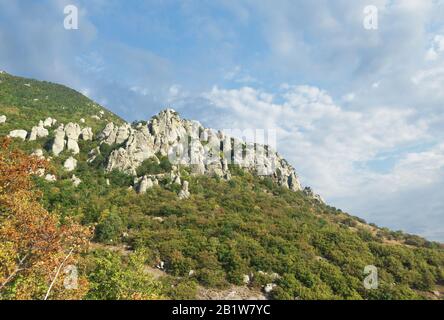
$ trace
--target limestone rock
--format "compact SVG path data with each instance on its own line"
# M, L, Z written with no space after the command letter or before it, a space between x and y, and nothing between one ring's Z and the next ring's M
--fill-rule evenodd
M117 128L117 130L115 142L117 144L121 144L126 141L129 137L131 130L131 126L128 124L126 124L122 126Z
M83 181L77 177L74 175L73 175L71 179L71 182L72 180L74 186L76 187Z
M142 178L136 180L135 183L136 187L136 191L140 194L142 194L146 193L146 191L154 186L153 182L150 177L149 179L147 176L143 176Z
M45 176L45 180L50 182L54 182L58 180L57 179L55 175L51 174L48 174Z
M108 159L106 171L109 172L116 169L132 175L136 174L137 168L146 160L157 154L167 156L172 164L177 165L190 166L192 174L204 174L217 176L229 180L231 176L229 164L237 164L246 170L261 176L268 176L279 185L295 191L302 190L300 183L293 167L275 151L268 146L244 142L223 133L204 128L199 122L180 119L178 113L171 109L167 109L152 118L146 125L141 122L132 127L128 124L119 127L109 122L99 136L100 142L112 145L118 143L120 147L112 151Z
M14 138L19 138L23 140L26 140L27 134L28 134L26 130L23 130L19 129L17 130L13 130L9 133L9 137Z
M65 132L67 139L72 139L70 140L78 141L78 139L81 133L81 129L79 125L80 124L69 122L65 127Z
M99 139L103 141L103 143L110 145L114 144L115 142L118 128L116 128L113 122L111 122L107 124L103 130L99 135Z
M78 154L80 151L80 147L79 149L78 142L76 140L68 138L67 143L67 150L73 152L71 153L75 155Z
M65 133L63 125L61 126L55 130L54 139L52 146L52 150L53 154L57 156L64 150L66 142L65 141Z
M7 118L5 115L1 115L0 118L0 124L2 124L6 122Z
M32 128L29 139L30 141L34 141L39 138L47 137L49 134L48 130L44 127L44 123L41 121L40 121L39 125Z
M92 128L88 127L86 127L81 130L81 136L82 140L87 141L93 140L93 133Z
M72 157L69 157L64 163L64 169L69 172L75 170L75 169L77 166L77 160Z
M50 117L46 118L43 122L43 126L46 127L51 127L56 124L57 120Z
M101 154L100 151L100 147L97 147L93 149L88 153L89 158L87 159L87 163L91 163L95 160L97 156Z

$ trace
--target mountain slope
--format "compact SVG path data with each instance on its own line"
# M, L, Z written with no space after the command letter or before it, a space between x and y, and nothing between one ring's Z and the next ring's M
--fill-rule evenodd
M95 128L101 127L109 121L113 121L119 123L124 123L120 118L83 95L76 91L65 86L44 81L40 81L13 76L5 72L0 72L0 105L1 115L5 115L9 121L0 127L0 133L4 134L14 129L20 128L25 130L29 130L41 120L50 117L56 118L60 123L74 121L78 122L81 118L85 118L85 123ZM101 110L104 113L101 120L98 121L90 118L95 115L100 115Z
M66 125L61 128L50 127L48 136L39 138L34 141L14 139L14 144L28 152L41 148L43 156L51 158L52 172L57 181L49 181L43 177L35 177L36 188L43 193L41 200L45 207L63 218L71 217L87 225L96 225L94 242L100 247L85 255L85 265L81 270L93 283L88 298L104 298L95 289L97 270L104 265L95 263L98 256L112 263L116 257L100 253L103 248L124 248L123 252L113 251L112 255L125 256L127 252L143 250L148 266L163 268L170 275L161 279L166 296L173 298L192 298L196 294L197 284L221 290L231 285L246 286L255 290L264 290L271 299L397 299L438 298L444 278L444 250L441 245L415 236L380 228L325 204L317 197L297 186L293 168L277 155L279 167L268 176L259 176L254 162L246 166L235 164L223 165L223 154L217 155L216 160L195 173L193 165L174 165L169 160L167 146L173 146L191 122L185 121L172 111L163 111L148 121L130 125L78 93L66 87L0 74L0 115L7 115L6 124L0 124L0 135L4 136L12 130L22 128L28 131L49 116ZM69 122L93 129L93 140L78 139L79 153L74 155L66 147L56 157L52 147L57 132L62 133L64 143L68 143L72 133L66 130ZM365 266L378 267L378 289L366 289L363 284ZM70 156L79 161L71 172L62 167ZM209 137L199 145L208 152ZM185 180L190 192L182 197ZM82 181L76 186L73 182L73 175ZM199 137L206 129L198 125Z

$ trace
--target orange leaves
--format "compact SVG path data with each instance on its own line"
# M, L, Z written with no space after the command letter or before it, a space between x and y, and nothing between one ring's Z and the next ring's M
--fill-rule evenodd
M11 299L42 299L51 282L55 284L50 297L81 298L86 292L87 285L86 279L80 278L78 282L84 286L76 290L66 290L63 286L63 279L55 279L56 271L64 265L75 265L81 251L87 249L92 233L90 229L79 225L69 220L61 226L57 216L46 211L40 203L33 189L30 174L40 169L46 169L47 165L46 161L27 155L20 151L11 149L9 140L4 139L0 141L0 282L0 297L4 296Z
M24 154L22 151L14 149L12 150L10 146L10 138L4 138L0 140L1 151L0 154L0 193L5 192L13 192L19 190L30 190L31 184L29 173L36 172L40 169L46 169L48 165L46 160Z

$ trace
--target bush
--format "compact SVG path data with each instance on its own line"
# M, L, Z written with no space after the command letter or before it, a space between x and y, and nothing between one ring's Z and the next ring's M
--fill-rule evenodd
M119 240L124 229L124 225L121 217L117 213L113 211L105 210L101 215L99 222L96 227L95 232L95 240L102 242L114 242Z

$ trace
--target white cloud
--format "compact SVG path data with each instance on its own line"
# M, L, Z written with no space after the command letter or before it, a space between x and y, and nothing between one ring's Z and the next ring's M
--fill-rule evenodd
M357 111L347 110L336 104L332 98L324 91L312 86L292 86L287 84L280 87L282 91L278 96L254 88L246 87L235 90L227 90L215 87L204 95L212 107L211 112L216 113L218 108L225 115L223 123L215 119L211 125L221 128L257 129L278 128L278 149L296 168L303 182L311 185L333 204L348 209L369 219L386 225L395 222L411 231L414 226L406 226L402 221L411 211L397 212L398 196L404 193L429 187L444 182L442 174L444 166L444 145L417 152L408 152L409 148L434 141L429 130L432 120L409 108L387 108L381 107ZM394 153L393 165L387 165L381 169L372 168L368 164L381 158L383 154ZM384 204L394 210L390 221L382 218L375 213L375 206L381 206L380 199L386 199ZM360 203L367 199L364 213Z

